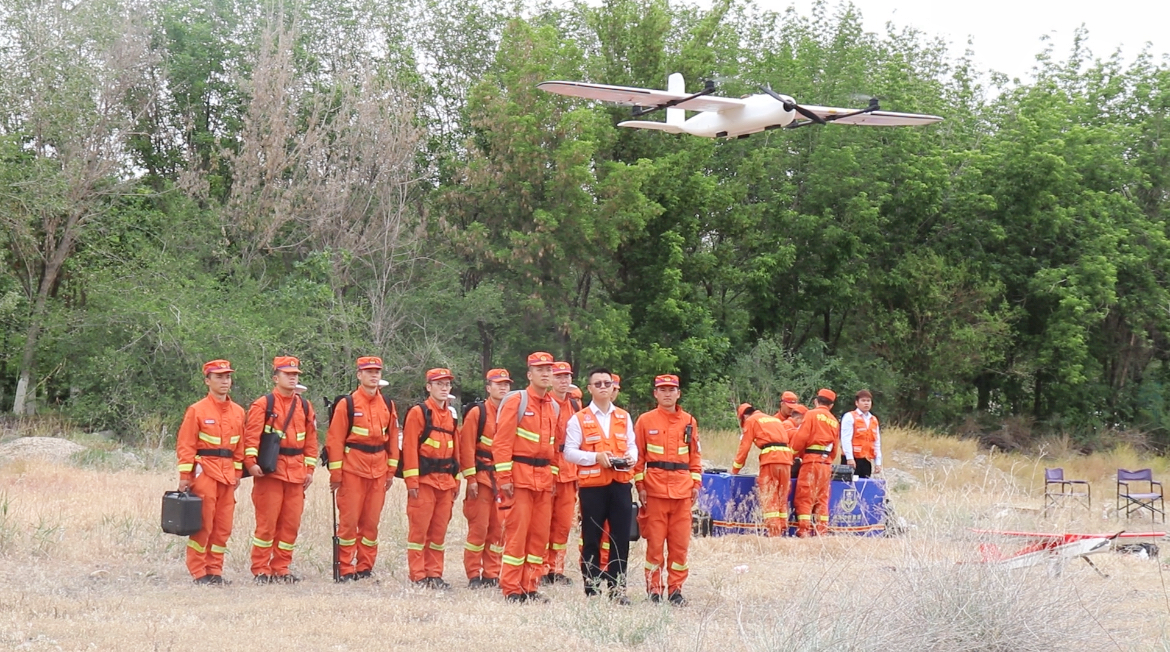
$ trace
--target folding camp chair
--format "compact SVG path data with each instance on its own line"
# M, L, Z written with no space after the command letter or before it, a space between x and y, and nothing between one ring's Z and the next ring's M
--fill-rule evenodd
M1134 512L1149 511L1153 521L1160 514L1164 524L1165 520L1164 497L1162 483L1153 480L1151 468L1135 471L1119 469L1117 473L1117 509L1120 514L1124 508L1126 519ZM1149 486L1149 492L1131 492L1129 482L1147 482Z
M1071 499L1074 503L1082 505L1091 512L1091 486L1088 481L1080 480L1065 480L1062 468L1045 468L1045 476L1044 496L1045 498L1044 513L1046 517L1051 509L1059 506L1067 499Z

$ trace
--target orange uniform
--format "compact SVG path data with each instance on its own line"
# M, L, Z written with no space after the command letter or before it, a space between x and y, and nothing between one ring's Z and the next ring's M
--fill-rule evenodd
M764 524L770 536L782 536L786 533L788 517L788 499L793 458L793 452L789 445L792 432L788 422L757 411L745 418L743 425L743 431L732 469L734 475L742 469L753 444L760 449L759 468L757 483Z
M535 593L541 576L550 527L553 485L552 463L561 422L556 402L550 392L540 396L531 386L524 390L512 392L501 403L496 424L497 430L493 445L493 457L498 485L513 483L512 497L504 496L500 508L503 515L505 538L500 585L505 596L519 598ZM535 354L529 356L529 366L552 365L552 355L541 353L547 360Z
M642 535L646 540L645 578L648 594L661 596L663 592L663 566L669 560L667 588L670 593L679 592L688 575L687 554L691 533L692 493L701 486L701 454L697 424L690 414L677 407L673 413L657 408L640 416L635 425L638 456L634 478L637 489L647 493ZM667 554L662 553L665 542Z
M262 432L277 432L280 436L280 450L275 471L254 479L252 498L256 513L256 526L251 557L251 569L254 576L288 577L304 505L306 477L314 471L319 452L314 412L310 403L300 395L285 396L275 392L257 399L249 406L244 431L244 467L256 466ZM266 416L267 396L272 396L272 413Z
M565 444L564 437L565 426L570 418L581 409L580 401L566 396L565 400L553 399L558 401L560 418L557 433L556 451L552 467L556 482L556 490L553 497L551 510L549 542L543 571L543 575L554 581L564 577L564 572L569 536L576 513L578 496L577 467L564 459L563 454Z
M235 489L242 474L244 415L243 408L229 399L221 401L211 394L188 408L177 434L177 454L180 479L192 482L191 491L202 499L202 529L190 537L187 545L186 564L193 578L197 580L205 576L222 576L223 557L232 528L235 503ZM224 367L230 369L224 360Z
M455 496L459 487L459 447L454 417L446 405L437 403L432 397L407 410L403 428L402 460L403 476L408 490L418 489L418 497L407 499L407 513L409 524L407 539L407 556L410 580L416 582L426 579L441 579L443 571L445 538L452 512Z
M376 391L372 395L361 387L337 403L329 426L326 441L330 482L341 482L337 493L340 576L369 572L373 569L377 555L379 522L386 494L399 458L397 415L381 393Z
M467 481L479 483L476 498L463 500L463 511L468 523L468 532L464 555L464 567L469 581L478 578L498 581L503 550L503 528L496 500L496 484L492 462L492 447L496 432L496 419L499 405L493 400L489 399L481 405L477 405L467 410L460 435L459 450L461 472ZM483 426L481 433L479 426L482 420Z
M828 508L833 459L839 432L839 423L828 407L819 406L807 412L791 446L802 460L794 500L794 507L797 517L797 536L808 536L813 529L818 535L827 532L829 517ZM834 397L830 390L820 390ZM817 519L814 528L813 513Z

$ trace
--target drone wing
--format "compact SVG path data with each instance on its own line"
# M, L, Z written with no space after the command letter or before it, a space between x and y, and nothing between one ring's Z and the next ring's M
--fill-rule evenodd
M920 126L942 121L942 117L931 115L880 111L861 112L856 109L804 105L805 108L818 115L827 122L868 126Z
M696 111L719 112L743 108L746 104L743 100L705 95L694 97L685 93L675 93L659 90L565 81L549 81L540 83L537 87L545 91L558 94L619 104L646 107L666 107Z

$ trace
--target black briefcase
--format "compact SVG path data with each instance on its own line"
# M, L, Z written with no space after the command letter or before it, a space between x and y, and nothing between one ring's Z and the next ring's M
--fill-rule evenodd
M203 525L202 512L202 498L189 492L169 491L163 494L161 523L163 532L183 536L190 536L201 530Z
M832 481L854 482L854 469L848 465L844 464L834 464L832 470Z

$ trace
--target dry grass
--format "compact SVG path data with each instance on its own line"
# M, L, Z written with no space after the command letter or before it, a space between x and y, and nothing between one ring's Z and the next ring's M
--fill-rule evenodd
M887 435L887 466L911 475L891 484L897 511L914 526L904 537L887 539L833 538L802 540L731 537L693 541L687 592L693 604L680 611L644 602L641 573L631 579L632 608L586 600L577 587L551 589L552 604L541 606L507 606L497 594L462 589L462 542L466 528L457 506L449 534L446 576L457 589L443 596L410 588L405 578L404 490L396 483L384 511L378 585L334 586L329 580L329 503L322 473L311 490L294 567L307 579L301 585L258 587L245 581L252 516L248 484L242 489L225 575L237 582L224 590L191 586L182 562L185 540L158 532L159 496L175 482L168 470L114 470L90 463L71 466L15 461L0 468L0 649L194 649L211 640L219 649L278 648L352 650L376 648L589 650L625 647L655 650L1057 650L1165 650L1170 603L1160 563L1110 553L1094 558L1108 579L1078 561L1056 575L1046 566L1010 572L962 561L976 561L981 540L967 528L1138 530L1144 527L1071 510L1042 520L1036 479L1048 460L979 451L966 442L893 428ZM1112 497L1111 466L1141 459L1124 449L1112 455L1059 459L1070 476L1083 475L1100 486L1100 503ZM704 432L704 454L721 465L730 464L737 433ZM633 568L640 567L644 552L641 542L632 549ZM1160 473L1164 460L1147 460Z

